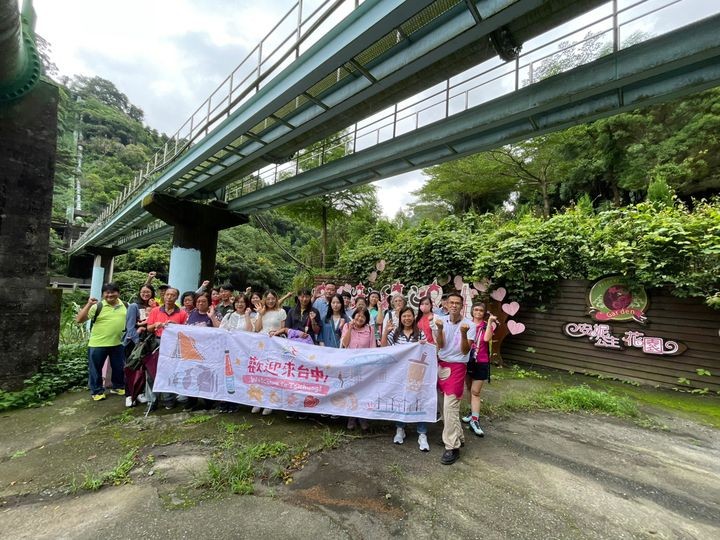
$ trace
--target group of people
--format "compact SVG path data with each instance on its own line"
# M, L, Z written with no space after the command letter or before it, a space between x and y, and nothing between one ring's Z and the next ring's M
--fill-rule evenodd
M159 287L157 293L152 284L156 274L152 271L130 304L121 301L119 288L111 282L102 286L102 300L90 298L77 315L77 322L91 321L89 348L89 384L92 400L99 401L106 398L102 374L103 365L108 358L112 370L110 392L126 397L127 407L156 399L146 377L153 378L155 366L146 366L146 371L125 368L125 361L150 333L158 341L169 324L198 325L236 331L258 332L325 347L356 349L403 345L409 343L428 343L437 346L439 403L443 425L442 437L445 450L441 458L442 464L452 464L458 459L464 440L463 421L479 437L485 436L479 423L480 393L484 382L490 379L490 345L497 318L489 314L483 302L472 305L472 319L463 315L463 297L454 291L445 296L441 307L434 306L430 297L421 298L416 313L401 293L391 295L388 309L382 310L380 293L373 291L352 301L350 293L338 294L335 283L325 283L323 295L315 299L308 288L296 292L294 306L282 307L293 293L281 296L270 289L261 294L248 287L243 294L235 294L230 283L212 289L206 280L197 290L181 293L175 288L165 285ZM158 398L168 410L181 402L189 409L215 405L190 397L164 394ZM420 451L429 451L426 423L416 423ZM471 413L460 419L460 403L466 387L471 395ZM393 443L402 445L406 438L406 425L397 422ZM368 421L363 418L348 418L347 429L368 429ZM216 405L223 413L239 410L238 404L222 402ZM272 414L272 409L253 407L252 413Z

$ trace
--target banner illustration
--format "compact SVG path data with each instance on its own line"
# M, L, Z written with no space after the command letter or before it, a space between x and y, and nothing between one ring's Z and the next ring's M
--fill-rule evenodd
M373 349L339 349L319 347L261 334L210 328L169 325L163 333L154 390L277 409L408 422L436 422L436 397L437 365L434 346L413 344Z

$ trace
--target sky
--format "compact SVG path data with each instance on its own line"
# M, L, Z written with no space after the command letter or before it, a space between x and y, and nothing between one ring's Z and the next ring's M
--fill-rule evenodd
M100 76L113 82L133 103L144 111L146 124L162 132L174 133L189 116L211 93L294 4L291 0L256 1L236 0L125 0L121 2L102 0L33 0L37 16L36 31L52 45L52 58L62 75ZM378 196L384 215L393 218L398 210L414 199L411 192L420 188L424 182L421 171L417 171L374 183L379 189ZM318 5L318 0L305 0L306 10Z
M133 103L144 111L148 126L169 134L173 134L294 4L294 0L124 0L120 2L108 0L33 0L37 16L36 31L52 45L52 57L62 75L100 76L113 82ZM636 6L637 0L619 0L621 31L621 41L635 31L653 36L720 10L720 3L701 0L651 0ZM425 178L420 170L375 182L379 189L378 196L384 215L391 218L415 198L412 193L423 185ZM540 42L546 43L554 38L578 41L588 30L606 32L607 27L593 26L572 34L577 28L610 15L609 3L522 46L527 63L548 54L549 49L534 50ZM474 94L479 103L512 90L514 76L510 74L505 79L496 81L495 88L481 87ZM306 14L322 0L303 0ZM412 105L409 110L412 114L422 106ZM645 17L637 17L641 10L650 14ZM547 46L556 52L557 42ZM464 76L483 69L470 69Z

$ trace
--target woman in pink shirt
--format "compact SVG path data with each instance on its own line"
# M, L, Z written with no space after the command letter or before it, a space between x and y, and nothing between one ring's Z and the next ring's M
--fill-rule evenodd
M350 349L371 348L377 347L374 331L368 323L370 316L367 309L363 308L355 312L352 319L349 323L345 324L342 330L341 347ZM347 429L353 430L358 423L363 431L367 430L369 426L367 420L363 418L358 419L354 418L348 418Z
M364 308L354 313L352 320L342 328L342 332L341 347L350 349L367 348L374 348L377 346L373 330L368 323L370 315L367 309Z

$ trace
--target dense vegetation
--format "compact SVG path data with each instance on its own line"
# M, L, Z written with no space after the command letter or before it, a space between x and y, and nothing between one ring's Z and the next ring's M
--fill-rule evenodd
M377 260L386 260L385 270L377 276L381 284L399 279L407 283L427 283L436 277L440 279L457 274L477 280L486 277L507 288L514 299L542 303L551 300L559 279L593 279L608 274L625 274L646 287L668 287L675 295L704 297L710 305L717 305L717 292L720 288L720 198L709 202L697 202L692 210L677 202L650 201L618 208L594 209L588 196L583 196L578 203L546 219L529 212L507 216L469 212L461 216L450 216L435 224L426 221L416 226L380 223L354 247L343 252L339 266L340 272L363 279L375 269Z
M469 278L489 277L508 288L518 299L547 302L559 278L594 278L611 272L630 275L647 287L667 286L677 295L702 297L718 305L720 241L718 201L702 202L717 193L720 186L719 162L720 90L714 89L670 103L657 105L426 169L428 181L418 192L418 201L392 220L382 218L375 188L365 187L304 202L254 217L250 224L220 232L215 281L282 290L308 282L317 274L336 274L365 280L380 258L388 263L378 282L399 280L417 283L459 274ZM126 184L166 137L143 125L143 112L110 82L99 78L74 77L63 81L60 115L60 135L54 213L63 216L73 200L79 142L82 146L81 188L83 212L88 223ZM169 262L168 240L116 258L116 277L128 299L151 269L166 280ZM55 251L50 260L57 269L66 261Z

